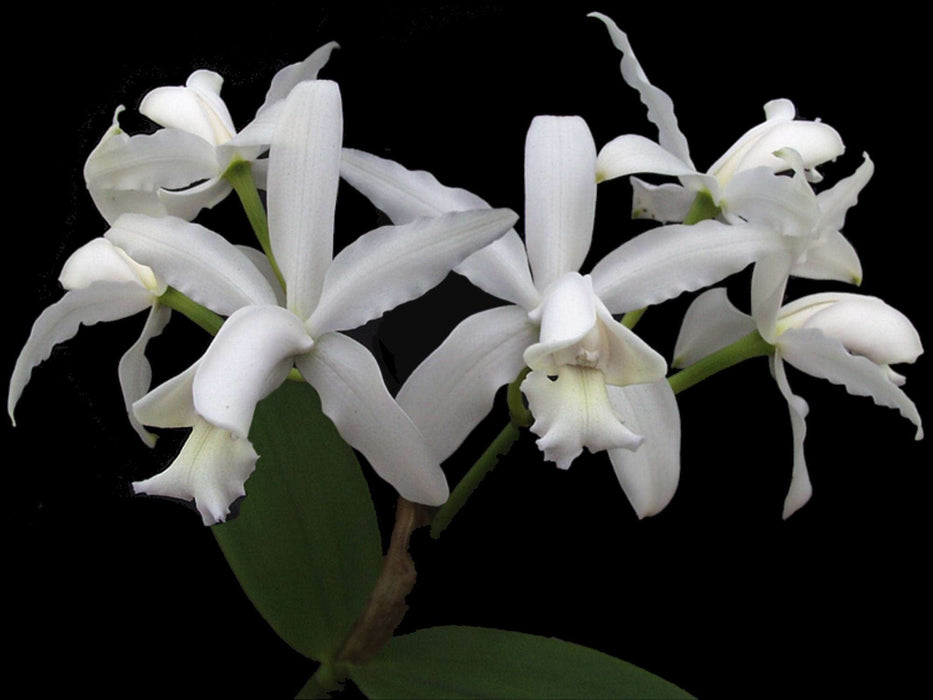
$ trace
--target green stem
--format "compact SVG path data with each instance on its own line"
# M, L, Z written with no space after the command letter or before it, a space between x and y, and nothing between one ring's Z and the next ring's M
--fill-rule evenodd
M629 329L633 329L648 308L646 307L641 309L625 313L619 322Z
M300 699L311 700L322 700L330 697L332 693L340 690L346 674L338 670L328 661L321 664L296 697Z
M164 293L159 298L159 303L181 313L212 335L216 335L225 319L194 301L174 288L168 287Z
M446 502L440 508L432 520L430 533L432 538L437 539L446 528L457 513L463 506L482 480L496 465L500 456L504 456L519 437L519 427L511 420L494 440L457 485Z
M266 212L253 178L250 161L236 160L225 171L224 176L236 192L263 251L268 259L277 278L283 289L286 288L284 278L273 256L269 234L268 222Z
M763 339L757 330L733 343L711 354L668 378L669 383L676 394L694 385L716 373L752 357L767 356L773 353L774 347Z

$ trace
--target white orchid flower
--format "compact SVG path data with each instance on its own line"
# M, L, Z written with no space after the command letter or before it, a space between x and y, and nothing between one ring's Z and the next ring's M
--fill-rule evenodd
M787 168L787 163L773 153L779 149L791 148L800 154L808 178L815 182L821 178L815 167L844 153L844 145L838 133L831 127L818 121L796 120L796 107L787 99L772 100L764 106L765 121L745 133L705 172L700 172L691 159L687 142L678 125L671 98L663 91L651 84L633 52L626 34L608 17L600 13L590 13L605 24L614 46L622 52L621 70L624 81L637 91L648 112L648 119L658 127L658 142L633 134L622 135L607 143L600 151L597 162L598 176L602 181L639 172L678 177L680 184L653 185L633 177L633 216L667 222L683 222L698 193L708 193L714 204L727 211L732 199L732 184L736 176L745 171L761 167L776 172Z
M866 153L863 162L852 175L841 180L832 187L816 194L804 176L804 167L798 153L789 149L780 149L775 155L785 160L794 171L793 177L778 175L761 168L744 171L734 178L732 212L726 218L735 223L751 222L772 228L783 244L780 250L757 261L752 276L752 315L759 320L765 340L773 340L765 334L782 303L789 278L793 276L811 279L840 281L855 284L861 284L862 272L860 260L854 248L841 232L848 210L856 204L860 193L874 172L874 165Z
M907 317L876 297L846 293L824 293L807 296L785 305L770 319L759 323L733 306L722 288L716 288L699 295L688 310L675 348L676 366L687 366L755 330L775 346L771 362L772 373L789 407L794 445L792 480L783 506L783 517L787 518L807 502L812 493L804 452L808 403L791 391L784 365L785 361L803 372L844 386L851 395L870 396L877 404L896 409L917 427L916 440L923 438L921 418L915 405L900 388L905 379L890 368L892 364L913 363L923 351L918 333Z
M142 215L124 215L103 237L92 240L73 253L66 262L59 279L67 293L39 315L17 360L11 379L8 397L8 412L12 419L15 407L35 367L49 357L54 346L73 337L81 326L125 318L149 310L149 315L139 338L121 359L118 369L119 381L131 424L147 444L152 445L155 438L146 431L132 413L131 405L149 390L151 370L145 356L147 342L159 334L169 320L170 309L159 301L170 285L216 313L227 315L247 303L275 303L275 295L262 274L243 251L231 246L219 236L198 225L174 218L155 219ZM127 249L135 252L147 247L154 238L158 238L157 250L146 256L146 264L140 264Z
M754 225L731 226L714 221L662 227L638 236L601 260L587 276L578 272L590 248L595 211L596 148L586 123L578 117L538 117L533 121L526 140L525 247L514 230L455 268L479 287L512 304L476 313L462 321L441 345L415 369L396 398L425 436L438 462L447 458L491 409L497 388L514 380L527 364L531 370L522 385L536 420L532 428L546 457L565 469L583 449L606 450L626 494L640 518L657 513L670 501L679 477L679 412L665 376L666 364L658 354L612 317L711 284L742 268L780 245L771 231ZM426 172L407 170L397 163L358 151L346 150L340 174L398 224L422 216L489 205L465 190L446 187Z
M139 112L163 128L150 135L129 136L120 128L118 120L122 107L117 109L111 126L86 161L84 174L88 190L102 216L111 224L123 213L142 213L154 216L172 215L192 220L202 208L211 208L230 194L231 184L222 176L235 159L261 164L256 160L268 147L275 122L290 90L301 81L315 79L337 44L332 42L319 48L303 61L285 67L275 75L262 105L251 122L239 132L220 94L223 78L214 71L195 70L183 86L165 86L150 91L140 103Z
M342 113L339 88L331 81L308 81L292 89L271 140L268 180L268 206L271 247L283 275L286 291L284 307L272 299L243 306L231 314L195 367L138 402L139 418L164 426L191 426L193 431L181 455L164 473L135 486L140 492L194 499L207 525L224 519L252 469L256 457L247 439L256 404L281 384L295 366L321 397L323 411L334 423L346 442L363 454L373 468L407 500L438 506L448 497L447 480L414 423L387 392L377 363L366 348L340 331L354 329L439 283L454 265L502 235L518 218L512 211L484 209L416 220L403 226L388 226L370 231L333 256L334 219L341 153ZM136 259L145 260L159 253L158 245L131 250ZM236 468L224 469L222 463L229 458Z

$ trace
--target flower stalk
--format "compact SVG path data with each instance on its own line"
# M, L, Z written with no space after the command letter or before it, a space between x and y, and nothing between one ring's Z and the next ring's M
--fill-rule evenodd
M274 258L270 240L267 215L253 177L250 162L243 160L235 160L224 173L224 176L231 185L238 196L256 237L284 291L286 287L285 280Z
M775 348L761 337L760 333L756 330L731 344L713 353L669 377L668 381L675 394L676 394L725 369L753 357L772 355Z

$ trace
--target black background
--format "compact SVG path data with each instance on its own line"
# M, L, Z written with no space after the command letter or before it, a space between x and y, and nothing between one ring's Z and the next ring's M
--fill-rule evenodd
M7 49L7 160L3 364L10 370L37 314L62 295L56 279L67 254L107 229L83 188L82 165L121 102L129 108L122 123L130 133L152 128L132 112L148 89L180 83L198 66L225 76L223 95L239 128L253 116L275 71L332 39L342 44L320 76L340 81L344 102L346 143L421 168L522 214L524 132L536 114L579 114L588 121L598 146L623 132L655 135L634 92L623 84L607 32L585 12L601 9L626 30L651 81L671 94L696 165L705 169L745 130L761 121L766 100L788 96L804 118L821 118L841 131L848 153L823 169L829 184L850 173L868 150L877 172L846 221L845 232L862 255L865 293L876 294L906 313L930 342L927 166L929 141L920 85L930 67L915 20L895 13L843 17L827 9L757 21L719 8L556 3L550 10L492 3L364 6L267 2L234 10L152 7L59 11L54 19L31 7L10 33L22 33L26 49ZM908 696L924 676L928 653L929 447L897 413L791 370L791 386L811 404L806 445L815 497L787 522L780 515L792 465L788 411L762 360L751 361L682 394L683 458L681 487L665 512L639 523L618 487L605 455L584 456L566 473L542 461L529 434L485 482L439 543L418 534L412 546L421 573L402 632L437 624L470 624L521 630L589 645L652 670L701 697ZM250 606L196 512L174 501L131 496L130 483L163 469L178 441L148 451L125 424L116 377L116 361L139 333L139 317L84 330L36 371L17 409L18 427L3 426L3 629L12 642L4 664L40 694L84 688L105 695L187 694L293 696L315 667L285 646ZM434 292L363 330L384 363L392 390L465 314L500 303L452 277ZM592 262L641 228L628 219L630 185L621 180L601 184ZM169 377L199 356L206 338L181 318L150 349L157 382ZM648 313L638 330L668 358L689 295ZM382 222L365 200L346 188L338 209L338 246ZM506 419L502 403L445 469L453 483ZM200 221L246 241L245 224L231 198ZM928 358L905 373L907 391L929 416ZM392 527L393 493L373 478L373 492L385 528ZM795 281L788 292L793 296L840 286ZM748 275L728 281L741 307Z

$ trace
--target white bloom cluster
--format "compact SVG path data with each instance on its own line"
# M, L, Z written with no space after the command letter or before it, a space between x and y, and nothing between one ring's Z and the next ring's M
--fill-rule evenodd
M863 276L858 256L839 230L874 168L868 156L852 176L816 193L820 165L844 153L840 134L823 122L798 120L789 99L767 102L764 122L748 131L704 173L695 168L668 95L649 82L624 33L607 17L595 13L622 54L621 76L639 95L659 133L657 141L629 133L598 147L583 117L541 115L532 120L525 142L523 237L513 228L519 217L508 209L494 209L474 193L443 185L431 174L343 145L343 109L337 83L317 78L337 44L330 43L278 73L253 121L238 133L220 95L222 78L212 71L196 70L183 86L157 88L142 100L139 111L161 127L151 135L128 136L115 120L85 164L86 187L110 228L71 256L59 278L67 293L40 315L13 371L8 402L10 417L33 369L81 326L149 311L142 335L120 362L120 381L130 421L145 442L153 444L146 427L192 429L183 451L165 471L135 485L137 492L193 500L207 525L225 520L258 460L248 436L256 404L296 371L319 392L324 410L346 440L407 500L440 506L450 495L441 465L490 411L498 389L528 371L521 384L543 457L565 470L583 450L605 451L638 517L656 514L670 502L680 475L680 416L664 358L616 317L706 288L753 264L749 316L732 307L721 288L698 295L684 320L673 364L685 368L755 331L772 347L771 368L790 409L795 445L793 477L784 517L805 503L810 492L803 451L807 404L789 388L783 361L898 409L920 429L920 416L889 365L914 361L922 350L917 332L905 317L876 298L827 292L784 304L785 289L790 276L853 283ZM469 316L416 369L393 398L370 351L345 334L437 286L452 269L507 304ZM225 320L204 354L189 370L153 389L144 347L170 321L169 294L178 294ZM265 195L269 224L262 251L238 246L193 220L232 192L230 168L247 167ZM659 222L582 271L593 237L599 182L644 172L677 179L660 186L632 177L634 216ZM341 177L387 215L393 224L369 231L334 255L335 206Z

